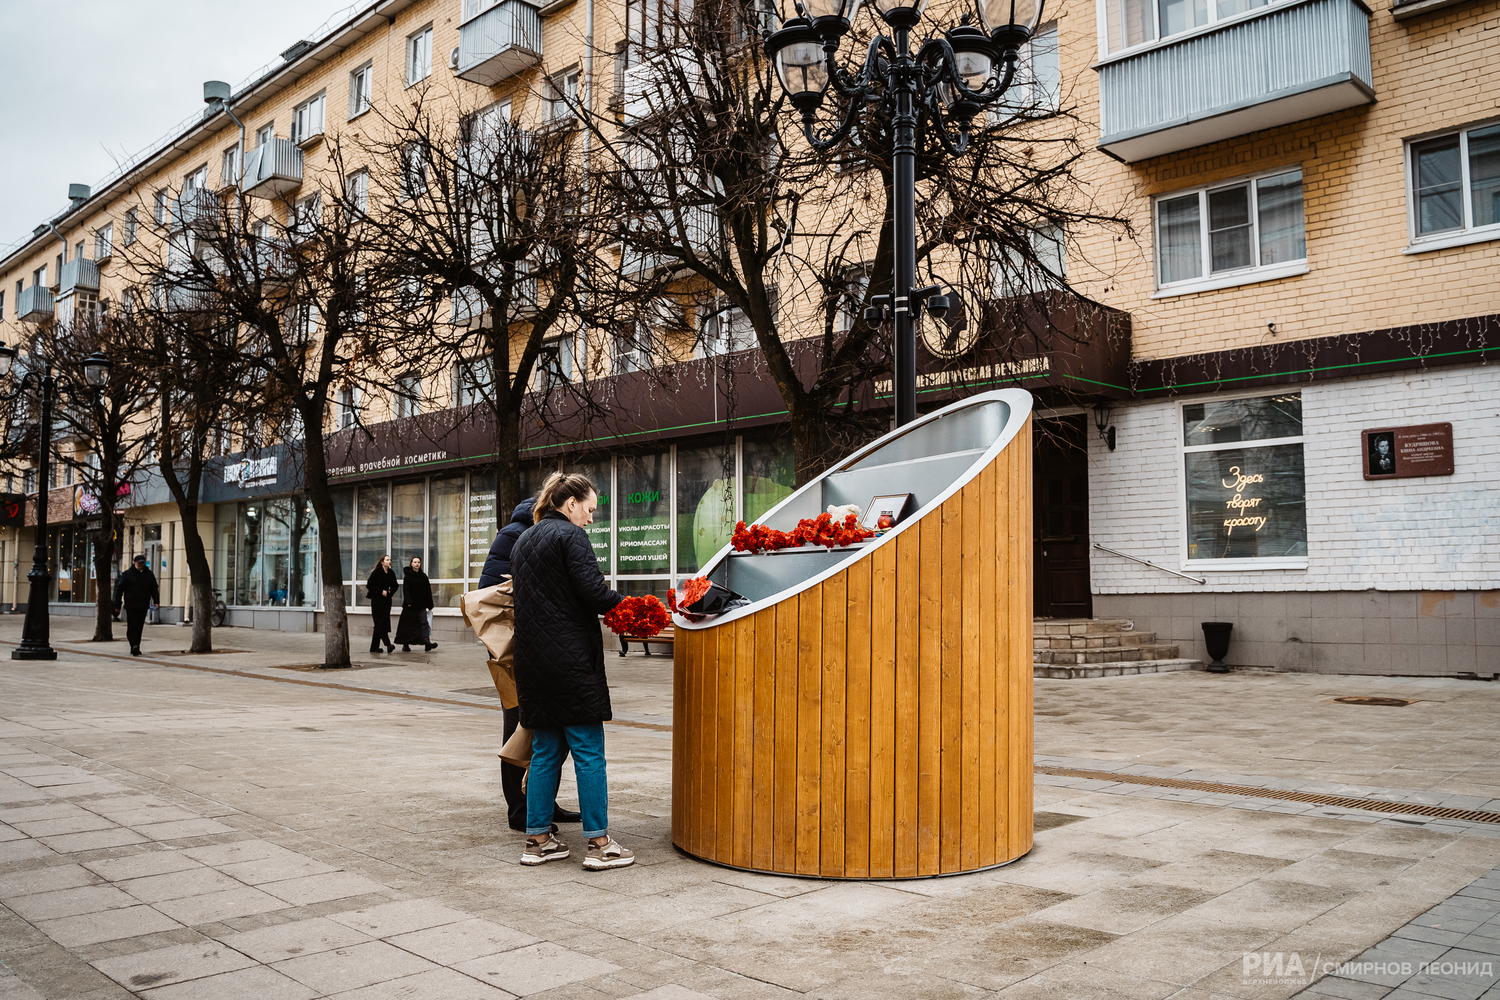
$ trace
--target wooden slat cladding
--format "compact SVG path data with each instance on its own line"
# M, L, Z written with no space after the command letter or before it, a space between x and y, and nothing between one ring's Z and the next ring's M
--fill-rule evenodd
M734 867L821 877L884 878L950 874L1008 862L1028 852L1032 844L1031 447L1029 421L995 460L920 522L833 576L785 601L719 627L678 631L675 654L673 838L689 854Z

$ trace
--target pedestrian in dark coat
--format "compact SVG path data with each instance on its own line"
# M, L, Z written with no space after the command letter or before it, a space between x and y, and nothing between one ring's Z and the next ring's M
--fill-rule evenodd
M518 538L511 553L516 621L514 664L522 725L533 729L533 748L527 792L527 843L521 862L532 866L568 856L568 848L550 830L562 762L571 751L579 793L584 836L590 839L584 867L595 869L622 867L633 863L633 854L608 835L603 723L612 717L598 616L614 608L624 597L607 586L584 526L591 524L598 496L591 482L582 475L554 473L544 484L533 511L534 525Z
M537 497L531 497L521 502L514 510L511 520L499 530L487 557L479 583L480 589L499 584L504 577L512 575L511 557L514 544L521 534L533 524L533 512Z
M131 567L119 575L113 591L112 603L114 611L118 614L123 606L127 621L127 638L131 655L141 656L140 644L148 609L159 604L159 589L157 580L149 568L144 555L136 555Z
M532 515L537 497L529 497L514 508L511 520L499 530L487 557L479 583L480 589L497 585L512 575L511 556L516 541L533 523ZM525 831L527 800L522 784L526 769L503 761L500 768L502 789L507 806L508 824L512 830ZM503 708L503 738L508 741L520 723L520 708ZM580 812L555 805L553 823L575 823L581 820Z
M431 585L428 576L421 571L422 560L418 557L413 557L404 572L402 581L403 609L399 619L394 642L402 645L404 652L409 652L411 643L421 643L428 652L438 645L431 641L428 612L434 607Z
M370 652L375 653L382 652L382 642L387 652L394 651L395 647L390 640L391 623L390 613L398 581L391 565L391 558L388 554L382 556L367 580L367 598L372 614L372 636Z

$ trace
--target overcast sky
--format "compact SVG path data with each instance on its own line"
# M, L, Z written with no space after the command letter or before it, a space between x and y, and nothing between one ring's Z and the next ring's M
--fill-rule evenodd
M247 76L351 3L347 0L0 0L0 107L6 111L0 145L0 254L29 236L32 229L66 206L69 183L97 184L122 159L135 155L203 106L201 86L206 79L224 80L237 87Z

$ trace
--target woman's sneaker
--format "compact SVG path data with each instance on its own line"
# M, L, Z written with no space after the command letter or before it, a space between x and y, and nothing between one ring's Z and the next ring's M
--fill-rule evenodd
M555 860L564 859L569 856L568 846L556 837L549 833L547 839L535 844L528 841L520 861L522 865L538 865Z
M625 848L611 837L602 845L590 844L587 855L583 863L584 869L599 870L626 867L634 863L633 852Z

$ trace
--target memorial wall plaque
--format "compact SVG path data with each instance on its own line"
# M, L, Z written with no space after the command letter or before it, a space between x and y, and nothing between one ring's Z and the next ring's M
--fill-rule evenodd
M1451 423L1435 423L1415 426L1378 428L1362 431L1362 449L1365 480L1371 480L1450 475L1454 472L1452 429Z

